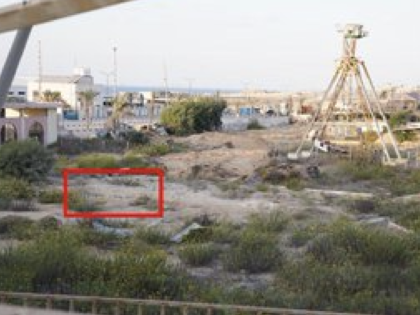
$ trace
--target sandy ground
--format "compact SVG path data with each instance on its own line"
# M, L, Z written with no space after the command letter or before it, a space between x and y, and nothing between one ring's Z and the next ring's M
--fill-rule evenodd
M285 149L284 144L296 137L295 132L297 127L275 130L253 131L237 133L209 133L177 139L190 147L186 152L166 155L159 160L167 167L165 183L165 217L158 222L154 220L140 220L144 224L164 223L165 228L177 230L192 218L205 214L221 220L231 220L237 222L244 222L251 212L264 212L279 209L292 215L312 209L315 214L328 216L340 214L340 208L327 206L321 193L313 191L292 192L283 187L277 187L266 192L258 192L254 186L241 185L240 191L249 189L245 194L220 189L221 184L240 179L241 182L252 174L256 168L266 164L269 160L269 154L272 150ZM157 200L157 178L141 177L137 186L115 185L115 177L105 178L90 177L71 180L70 189L76 189L86 193L89 197L101 202L104 210L131 211L137 211L144 210L143 206L133 205L133 201L140 196L147 196L153 200ZM28 213L16 213L0 212L0 217L8 215L18 215L27 216L33 219L39 219L48 215L61 216L62 212L62 205L38 205L39 211ZM192 178L192 168L198 164L201 169L198 178Z

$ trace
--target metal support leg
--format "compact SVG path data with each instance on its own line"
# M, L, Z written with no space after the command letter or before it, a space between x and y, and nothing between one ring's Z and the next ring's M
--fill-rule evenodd
M16 73L18 67L32 29L32 27L22 29L18 30L12 46L7 58L0 77L0 109L4 107L8 94Z

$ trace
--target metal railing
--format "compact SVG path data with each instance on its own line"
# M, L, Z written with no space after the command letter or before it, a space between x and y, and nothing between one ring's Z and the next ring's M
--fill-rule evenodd
M303 310L262 307L214 304L157 300L146 300L122 298L116 298L93 296L82 296L66 295L46 294L24 293L6 292L0 291L0 304L18 304L29 308L34 301L42 302L44 308L48 310L57 309L63 309L63 307L57 308L54 307L54 302L63 302L67 305L66 310L73 313L76 309L74 304L83 302L89 304L89 310L90 314L100 314L100 305L107 305L113 307L113 315L123 315L123 309L129 306L135 308L138 315L147 315L147 307L158 307L158 315L166 315L170 309L177 309L181 315L195 314L199 311L200 314L211 315L221 311L225 314L244 314L267 315L271 314L286 315L355 315L357 314Z

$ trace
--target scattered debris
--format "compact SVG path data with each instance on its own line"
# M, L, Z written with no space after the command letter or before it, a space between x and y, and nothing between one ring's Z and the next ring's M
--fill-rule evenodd
M205 229L203 228L206 228L199 224L194 222L192 224L185 228L180 232L173 236L170 240L175 243L181 243L184 239L186 237L192 232L196 230Z
M368 216L360 216L358 222L363 225L368 226L378 227L385 228L391 231L398 232L407 233L411 233L411 231L402 226L395 223L388 217L381 217L370 215L366 215Z

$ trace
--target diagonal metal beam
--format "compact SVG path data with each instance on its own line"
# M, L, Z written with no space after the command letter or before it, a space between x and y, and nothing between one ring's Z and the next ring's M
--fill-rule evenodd
M0 79L0 109L3 108L5 102L7 98L10 87L14 78L21 59L27 43L32 27L28 27L23 29L18 30L12 46L9 53L1 74Z
M74 15L99 9L134 0L33 0L27 1L25 0L18 4L11 5L0 8L0 33L24 28L44 23Z

